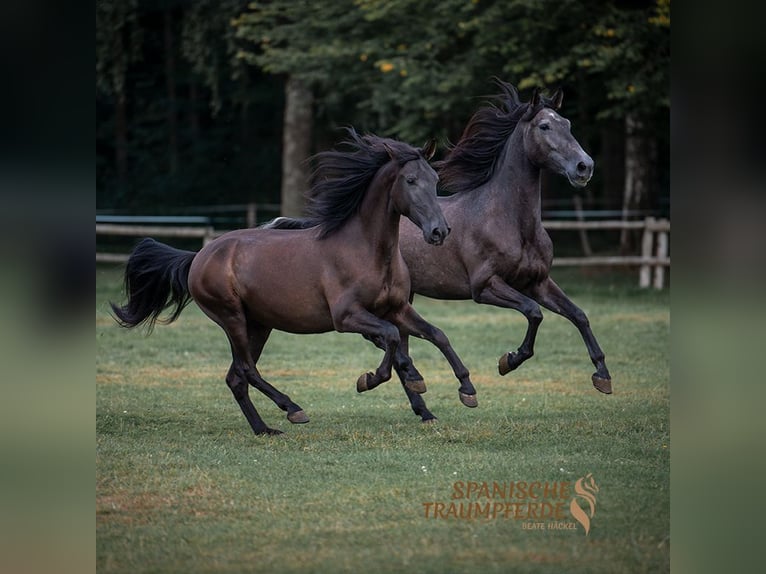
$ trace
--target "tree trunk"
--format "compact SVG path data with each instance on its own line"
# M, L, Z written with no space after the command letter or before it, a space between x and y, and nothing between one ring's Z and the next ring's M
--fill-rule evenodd
M178 168L177 120L176 109L177 105L176 98L175 65L175 57L173 49L172 13L169 8L164 10L164 36L165 68L167 100L166 117L168 132L168 166L170 175L176 175Z
M283 142L281 196L281 215L295 217L303 215L303 210L305 193L308 188L309 174L309 167L306 161L310 154L313 113L313 94L300 79L290 76L287 81L285 89L285 108L283 126Z
M118 186L124 190L127 183L127 130L126 107L126 98L124 92L116 94L115 113L115 160Z
M633 115L628 114L625 119L625 169L624 190L622 206L622 221L627 221L629 217L629 212L639 208L648 191L650 169L648 165L648 160L646 136L643 132L643 123ZM628 229L622 229L620 240L620 253L629 253L632 248L632 237Z
M189 98L190 102L189 107L189 122L190 136L195 146L198 142L200 133L200 128L199 111L198 107L200 101L197 84L195 80L191 79L189 87Z

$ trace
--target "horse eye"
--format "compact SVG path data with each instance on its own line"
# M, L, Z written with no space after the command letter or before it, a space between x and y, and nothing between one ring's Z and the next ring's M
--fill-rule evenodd
M546 123L542 123L538 126L540 130L546 131L550 129L550 124Z
M406 182L409 184L413 184L415 183L417 178L414 176L410 176L406 177Z

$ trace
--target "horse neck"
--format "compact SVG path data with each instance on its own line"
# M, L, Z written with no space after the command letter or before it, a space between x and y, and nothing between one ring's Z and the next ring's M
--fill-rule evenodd
M530 162L524 150L523 141L523 134L521 128L517 128L506 143L501 153L501 158L493 174L486 187L490 196L490 202L493 209L497 209L496 213L503 213L510 217L522 229L541 224L541 169Z
M378 171L367 190L356 217L358 226L361 230L361 237L368 238L376 257L385 262L390 261L393 254L398 249L400 216L394 208L391 192L396 175L394 162L390 162ZM355 241L360 241L358 236Z

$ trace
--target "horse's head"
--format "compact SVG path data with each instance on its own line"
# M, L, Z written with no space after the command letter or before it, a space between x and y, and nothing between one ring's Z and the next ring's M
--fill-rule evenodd
M402 215L408 218L420 228L426 242L435 245L442 245L450 231L441 209L437 201L437 191L438 175L428 162L435 152L436 144L435 140L431 140L420 150L416 159L408 159L403 163L398 159L394 148L386 146L391 159L400 163L400 167L396 176L391 193L395 209Z
M550 100L546 100L542 108L543 98L536 89L529 104L529 112L525 118L523 137L525 153L532 163L542 168L546 168L567 178L572 186L580 188L585 187L593 175L594 165L593 159L585 152L570 132L570 121L557 113L561 105L563 97L561 90L557 90Z

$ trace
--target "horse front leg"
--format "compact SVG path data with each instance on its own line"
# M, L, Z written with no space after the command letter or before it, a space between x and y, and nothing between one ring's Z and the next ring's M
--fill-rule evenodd
M498 362L499 375L503 376L515 369L534 355L534 346L537 332L543 317L538 304L532 299L513 288L497 276L492 276L489 280L472 286L472 298L478 303L513 309L522 313L528 321L528 326L523 342L515 352L508 352L501 356Z
M452 347L446 335L441 330L429 323L418 314L409 303L392 318L393 322L398 325L402 334L409 335L424 339L436 346L446 358L460 384L459 389L459 398L464 405L472 408L478 406L475 389L470 379L470 373Z
M533 290L533 298L546 308L566 318L577 327L585 343L591 360L596 368L596 372L592 376L593 386L602 393L612 394L612 384L611 377L605 363L605 356L592 331L586 314L570 300L556 283L550 277Z
M394 325L377 317L362 307L333 311L333 320L335 329L339 332L351 332L360 334L384 350L384 356L380 364L374 373L368 372L361 375L357 381L357 392L361 393L374 388L384 382L390 380L393 368L394 358L400 342L399 331Z
M420 417L422 422L427 423L437 420L434 414L430 411L421 395L427 390L422 376L415 367L409 354L408 345L408 336L400 333L400 344L395 354L394 361L394 368L399 378L404 391L410 403L412 409L415 414ZM374 344L383 350L384 348L381 342L370 339Z

